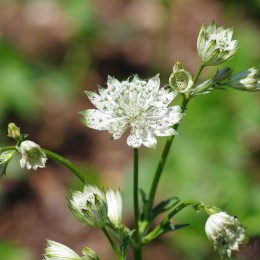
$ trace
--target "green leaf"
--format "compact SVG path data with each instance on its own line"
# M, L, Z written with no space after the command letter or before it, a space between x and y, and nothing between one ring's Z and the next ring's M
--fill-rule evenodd
M1 148L0 153L0 177L4 175L6 175L6 170L9 163L16 153L17 151L15 149L3 150Z
M152 218L153 219L160 214L171 209L173 207L177 205L180 201L181 200L177 197L175 196L173 197L172 197L166 200L164 200L158 204L158 205L153 208L155 209L153 209L151 214Z

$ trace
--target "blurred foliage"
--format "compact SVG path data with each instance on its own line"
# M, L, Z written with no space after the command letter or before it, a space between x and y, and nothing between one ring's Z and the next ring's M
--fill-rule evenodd
M80 99L78 95L87 83L94 83L87 88L95 88L98 82L104 82L108 74L124 78L133 73L139 73L141 77L160 72L164 80L162 84L167 83L167 76L171 69L163 58L168 59L167 45L168 41L167 29L171 24L171 7L178 4L178 1L162 0L148 2L154 4L154 9L149 5L141 12L145 13L149 11L154 14L153 19L146 20L144 15L131 17L140 11L137 7L125 18L125 5L136 1L111 1L111 6L100 7L94 0L86 1L65 0L53 1L0 1L0 23L2 27L0 31L0 125L11 119L17 118L33 127L51 104L51 110L55 110L57 103L66 104L65 114L71 109L76 109ZM260 236L259 173L259 150L260 140L259 93L249 93L232 90L219 90L192 100L179 129L180 135L176 137L159 188L159 198L178 196L183 200L196 199L215 205L238 217L241 222L245 223L249 236ZM223 12L230 25L237 24L234 31L235 38L239 40L240 47L235 58L225 64L238 72L254 66L260 67L260 54L259 50L260 35L258 25L260 6L260 0L222 0ZM193 209L185 209L173 220L178 224L189 223L189 226L169 236L168 247L186 260L220 259L204 233L205 215L196 213ZM147 190L152 179L157 161L164 144L164 138L161 138L156 152L143 148L141 158L146 158L140 162L140 186ZM16 260L31 259L28 252L10 244L0 243L0 256L4 255L5 259ZM124 174L125 183L123 188L126 213L128 208L132 207L132 189L131 185L132 173ZM90 167L83 162L81 167L91 180L102 183L96 169ZM9 178L21 178L17 161L11 164ZM208 72L203 72L202 77L213 74L216 68L208 68ZM159 13L162 17L163 25L154 24ZM81 187L77 181L70 185L75 189ZM187 53L188 58L179 55L177 59L189 59L191 53ZM111 17L106 17L105 8L109 9ZM239 24L241 17L245 18L244 22ZM191 69L197 61L188 65ZM148 1L139 1L139 5L146 3ZM1 129L3 137L4 125ZM69 123L70 128L75 127Z

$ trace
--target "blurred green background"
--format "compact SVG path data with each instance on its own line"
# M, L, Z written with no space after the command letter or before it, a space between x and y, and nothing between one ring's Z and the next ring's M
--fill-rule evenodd
M78 112L91 107L83 91L96 90L98 85L104 86L108 74L122 80L133 74L146 78L160 72L162 85L167 83L173 65L178 59L184 62L185 68L194 74L199 63L196 52L196 39L202 23L208 24L214 19L219 26L234 27L234 38L239 40L239 48L236 57L225 64L231 66L236 73L253 66L260 67L260 53L259 49L260 35L260 0L254 0L203 0L199 1L179 0L92 0L12 0L0 0L0 138L2 146L11 144L7 137L7 123L14 122L20 126L22 131L43 147L61 154L73 161L81 168L89 181L101 184L105 187L121 188L124 196L124 220L127 225L132 226L132 176L131 167L132 151L123 140L111 141L108 134L88 129L79 123L80 116ZM219 207L236 216L246 227L252 243L243 249L243 253L232 256L233 259L249 258L260 259L260 233L260 174L260 93L249 93L229 90L225 91L215 91L192 100L180 127L180 134L175 140L158 192L158 200L172 196L178 196L183 200L196 199ZM114 259L108 244L99 231L83 227L73 217L66 205L66 198L69 188L82 188L80 184L66 170L52 162L48 162L48 168L35 172L21 171L18 157L8 166L7 175L0 180L0 260L28 260L41 259L47 238L66 244L79 253L84 244L95 250L102 259ZM186 260L220 259L204 233L204 225L207 217L204 213L198 214L192 209L186 209L176 216L174 223L189 223L190 226L161 238L145 249L145 259L182 259ZM160 138L157 150L141 149L140 184L144 190L148 190L165 138ZM202 73L201 81L212 75L217 68L208 68Z

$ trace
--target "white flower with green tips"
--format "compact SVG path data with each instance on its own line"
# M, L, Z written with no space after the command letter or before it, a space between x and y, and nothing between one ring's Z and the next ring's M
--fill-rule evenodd
M91 128L99 130L106 130L111 134L113 139L119 139L128 128L130 128L130 133L127 139L127 144L131 147L138 148L142 145L155 149L157 142L155 136L167 136L178 134L171 126L179 123L182 116L182 111L180 106L168 106L178 93L176 91L172 91L168 88L160 88L160 82L159 75L157 75L147 81L139 79L137 75L132 78L121 82L114 78L108 76L107 89L99 88L99 94L90 91L86 91L87 96L97 109L89 109L81 112L83 116L82 123Z
M210 215L206 223L205 227L205 231L208 238L213 244L215 249L219 249L218 250L222 258L226 253L230 257L233 250L238 251L239 249L239 245L245 242L246 238L244 229L237 219L237 218L229 215L225 212L218 212Z
M255 68L250 68L250 69L243 71L231 77L227 85L230 87L235 88L233 89L248 91L259 91L260 89L260 70Z
M217 27L214 21L206 27L204 25L201 27L197 42L197 48L200 59L203 66L211 66L220 64L233 57L237 49L237 40L232 40L233 30L232 28L225 29L224 27Z
M80 257L78 254L68 247L60 243L51 240L47 240L47 246L45 250L44 259L45 260L97 260L99 259L95 252L89 248L85 247L83 248L82 252L84 256Z
M119 189L115 191L111 189L108 189L106 192L107 203L108 207L108 217L113 224L117 227L119 227L120 224L122 219L122 207L123 209L122 195Z
M20 150L22 157L20 161L20 164L22 168L32 169L37 170L38 166L40 168L44 168L47 160L47 156L46 155L39 145L32 141L26 140L27 141L23 141L20 146Z
M75 217L85 225L97 227L102 228L105 226L107 219L107 203L106 196L103 191L101 191L98 187L90 185L85 185L83 191L84 192L77 191L73 191L70 199L68 200L70 208Z

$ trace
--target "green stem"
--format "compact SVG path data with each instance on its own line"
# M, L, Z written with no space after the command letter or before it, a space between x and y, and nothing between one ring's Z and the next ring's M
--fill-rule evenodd
M175 137L175 135L169 137L168 138L163 151L159 162L156 170L155 174L150 191L144 214L145 218L145 219L149 221L149 215L152 209L156 192L163 169L169 153L172 143ZM194 84L194 86L198 78L204 67L201 63L193 79ZM184 111L187 107L188 103L190 99L184 97L181 106ZM177 130L179 126L179 124L178 124L174 126L174 129Z
M178 206L166 216L163 219L157 227L145 237L143 239L143 244L147 244L148 243L155 238L156 238L165 225L168 224L172 217L175 215L184 208L188 206L193 205L200 203L199 201L185 201Z
M102 230L107 238L110 244L113 249L114 252L118 259L119 260L124 260L125 258L121 256L117 247L115 243L111 237L109 233L105 227L103 228L102 229Z
M140 244L140 240L139 221L139 205L138 186L138 148L134 148L134 163L133 167L134 172L133 191L134 209L135 230L135 238L137 246L137 247L134 248L134 254L135 260L141 260L142 258L142 254Z
M49 158L61 164L70 170L78 179L85 184L86 182L85 178L82 175L79 169L73 164L70 161L55 153L45 149L41 149L44 151L48 158Z

